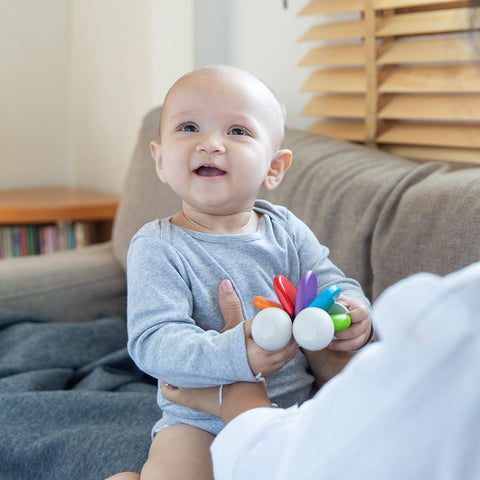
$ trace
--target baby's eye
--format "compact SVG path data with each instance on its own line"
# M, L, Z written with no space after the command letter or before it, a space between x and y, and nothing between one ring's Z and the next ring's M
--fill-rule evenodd
M178 129L179 131L186 132L198 132L198 127L197 129L196 125L189 123L181 125L180 126Z
M247 135L248 137L249 133L247 130L240 127L233 127L233 128L229 130L228 134L231 135L242 135L240 136Z

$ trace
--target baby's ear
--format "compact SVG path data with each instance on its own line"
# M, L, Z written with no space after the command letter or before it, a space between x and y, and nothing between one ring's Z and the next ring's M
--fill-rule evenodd
M152 141L150 144L150 149L153 160L154 159L156 167L156 172L158 176L162 182L167 183L167 181L163 171L162 161L161 148L161 144L157 141Z
M283 149L276 152L271 162L270 168L264 181L263 186L268 190L272 190L278 186L281 182L285 173L291 165L292 157L292 152L287 149Z

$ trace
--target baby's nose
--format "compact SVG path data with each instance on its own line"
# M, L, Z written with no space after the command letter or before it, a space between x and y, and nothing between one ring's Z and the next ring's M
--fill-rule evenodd
M210 153L208 154L217 153L223 153L225 150L223 139L221 139L219 135L211 134L205 134L200 137L196 150L199 152Z

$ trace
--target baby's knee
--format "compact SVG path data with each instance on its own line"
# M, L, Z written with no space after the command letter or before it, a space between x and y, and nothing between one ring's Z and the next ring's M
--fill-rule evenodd
M214 438L210 433L188 425L179 424L163 428L155 435L150 450L148 459L142 470L141 480L189 480L193 478L201 480L213 480L213 472L209 448Z

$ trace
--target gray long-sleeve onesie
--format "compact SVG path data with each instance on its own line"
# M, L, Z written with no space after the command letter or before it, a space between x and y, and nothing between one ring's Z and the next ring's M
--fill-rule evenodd
M127 268L128 288L128 351L141 370L158 379L180 387L199 387L220 385L240 381L256 381L248 364L242 324L222 334L217 333L224 325L217 298L218 284L224 279L230 280L240 298L245 319L254 318L256 311L252 304L253 297L258 295L274 299L273 278L277 275L284 275L296 286L304 270L312 270L317 274L319 290L338 283L345 295L369 304L357 282L346 277L328 258L329 250L320 244L311 230L287 209L258 199L254 208L262 215L257 232L250 234L228 235L211 235L181 228L170 223L169 219L158 220L145 224L132 239L128 254ZM267 378L267 387L270 399L281 407L303 402L312 395L313 379L304 355L300 353L278 372ZM158 404L164 414L154 427L154 433L167 424L187 423L217 434L223 426L221 419L166 401L158 389Z

